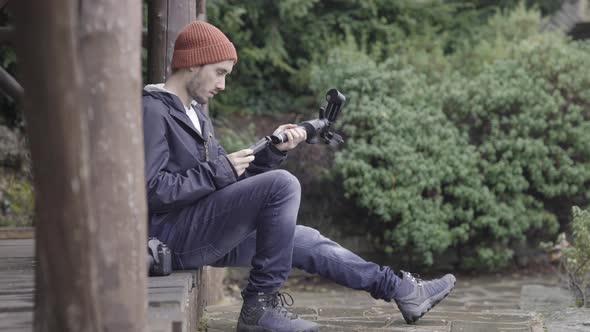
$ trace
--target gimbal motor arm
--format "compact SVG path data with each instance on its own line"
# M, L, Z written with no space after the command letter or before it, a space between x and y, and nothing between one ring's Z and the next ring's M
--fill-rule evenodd
M334 132L329 131L330 126L335 122L346 99L347 98L336 89L331 89L326 93L327 106L319 109L319 118L302 122L297 125L304 129L307 134L306 142L310 144L317 144L321 138L324 144L337 145L343 143L342 137ZM268 136L265 136L249 148L254 150L254 154L260 151L270 144L278 144L286 142L289 139L285 133L279 133Z

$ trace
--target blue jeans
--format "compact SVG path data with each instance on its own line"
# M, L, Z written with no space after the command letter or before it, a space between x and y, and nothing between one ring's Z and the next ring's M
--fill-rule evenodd
M301 189L298 180L285 170L274 170L242 180L215 192L193 205L170 214L170 221L175 220L168 238L162 240L169 245L174 254L173 262L176 269L188 269L208 265L220 267L238 266L252 267L246 292L277 291L287 278L293 267L316 274L350 288L367 291L376 299L392 300L400 278L388 267L383 267L365 260L322 235L315 229L295 224L300 202Z

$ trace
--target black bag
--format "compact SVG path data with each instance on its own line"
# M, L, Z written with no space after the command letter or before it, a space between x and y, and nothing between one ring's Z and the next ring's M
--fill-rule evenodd
M172 271L171 252L169 248L163 243L155 237L148 238L148 270L150 276L165 276L170 275Z

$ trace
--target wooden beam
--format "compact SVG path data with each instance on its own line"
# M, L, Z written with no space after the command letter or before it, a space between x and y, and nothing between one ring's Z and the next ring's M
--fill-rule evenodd
M47 0L43 1L15 1L14 5L17 36L15 40L23 86L27 94L22 100L33 167L36 197L35 204L36 250L35 331L147 331L147 284L145 255L146 229L146 207L140 96L141 7L141 0L118 1L114 0Z
M22 99L24 92L23 88L4 68L0 67L0 90L1 90L12 99L15 101L18 101Z

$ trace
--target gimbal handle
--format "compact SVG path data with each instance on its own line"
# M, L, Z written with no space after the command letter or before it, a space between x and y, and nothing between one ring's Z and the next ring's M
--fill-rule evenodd
M343 104L347 98L336 89L330 89L326 95L327 104L326 108L321 107L319 111L319 118L317 119L305 121L298 124L298 126L306 130L307 136L306 142L310 144L314 144L318 142L318 138L322 138L326 144L336 145L344 142L340 136L328 130L331 124L335 123ZM253 149L255 154L264 149L267 145L274 144L279 144L288 141L288 136L284 133L280 133L266 136L248 148Z

